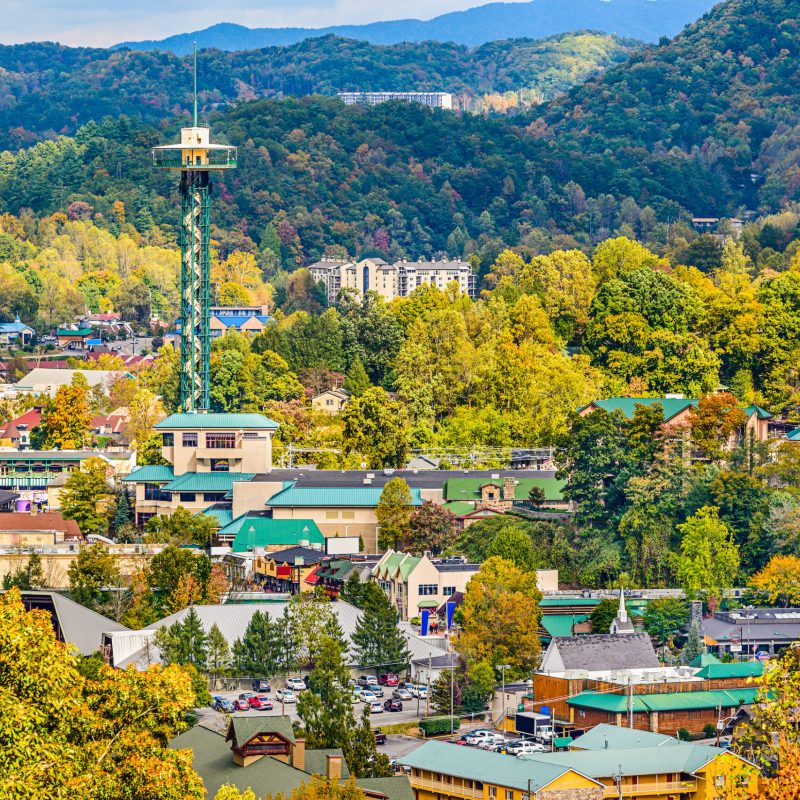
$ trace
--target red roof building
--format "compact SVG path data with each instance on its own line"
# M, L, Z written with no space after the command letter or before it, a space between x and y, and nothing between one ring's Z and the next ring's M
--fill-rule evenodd
M7 422L0 429L0 440L10 440L11 446L23 449L29 446L30 442L29 438L31 430L35 427L41 424L42 416L42 407L34 407L18 417Z

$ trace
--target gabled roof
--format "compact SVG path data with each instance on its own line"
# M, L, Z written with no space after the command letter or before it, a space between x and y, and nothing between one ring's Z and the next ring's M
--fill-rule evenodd
M267 500L266 505L270 507L358 507L373 508L378 505L383 489L379 487L335 487L303 488L292 486L277 493ZM411 506L422 506L422 501L419 488L411 488L410 492L412 497Z
M407 581L408 577L421 560L421 558L413 555L401 552L396 552L390 549L373 568L373 575L383 580L390 579L394 579L399 573L403 581Z
M569 670L601 671L627 669L649 669L658 668L660 664L649 636L645 633L626 633L622 634L599 634L565 637L553 637L542 660L541 670L548 672L558 672Z
M610 413L618 410L628 419L632 419L637 405L650 406L661 404L664 422L668 421L686 409L698 405L698 400L689 398L670 398L666 397L646 398L622 397L613 397L594 401L584 408L594 406Z
M571 743L572 749L587 750L628 749L633 748L673 746L682 744L680 740L667 735L623 727L616 725L601 723L585 733Z
M202 515L210 517L216 521L219 528L227 526L233 520L231 507L225 503L219 502L211 505L194 516Z
M719 663L705 665L694 677L709 679L709 680L731 678L758 677L762 675L765 667L761 661L745 661L743 662Z
M447 501L476 501L481 499L481 487L487 485L503 486L503 475L498 479L464 478L454 478L448 479L444 488L444 496ZM563 501L562 490L566 482L552 477L540 477L515 479L515 500L527 500L531 489L535 487L542 489L546 500L553 501Z
M163 486L164 491L177 492L223 492L231 491L233 484L238 481L249 481L254 477L254 473L218 472L197 472L182 474Z
M726 708L735 708L741 705L751 705L755 700L759 689L755 687L735 689L647 694L637 694L633 696L633 712L669 712L674 711L712 709L719 707ZM624 713L627 709L628 698L623 694L609 694L593 692L583 692L565 701L570 705L615 713Z
M278 564L284 564L295 565L298 559L302 560L302 565L309 566L324 560L328 557L322 551L303 546L294 546L282 550L269 552L264 556L269 560L273 560Z
M228 736L234 735L239 746L245 743L260 733L275 733L290 743L296 742L290 718L286 716L243 716L235 713L231 718L229 723Z
M232 552L244 552L258 548L267 549L278 546L296 546L302 541L317 544L324 544L325 539L316 522L309 519L297 519L277 520L269 517L244 514L232 521L219 531L218 535L235 537L232 543Z
M744 409L744 411L748 418L754 414L758 416L759 419L769 419L773 417L773 415L758 405L753 404Z
M250 429L277 430L280 425L263 415L254 413L211 413L205 414L177 413L169 416L155 424L156 430L214 430L218 429L227 430Z
M141 482L153 483L168 482L174 479L174 471L172 466L168 465L145 465L139 467L123 477L121 481L134 483Z
M5 532L30 531L58 531L63 532L65 540L79 540L83 538L77 522L71 519L67 520L58 512L18 513L0 513L0 531Z
M712 664L718 664L723 663L717 657L712 654L704 652L699 655L687 665L696 668L702 668Z
M42 407L35 407L30 409L21 415L7 422L0 430L0 438L19 439L21 434L18 426L25 426L24 430L29 433L32 428L41 424L42 416Z

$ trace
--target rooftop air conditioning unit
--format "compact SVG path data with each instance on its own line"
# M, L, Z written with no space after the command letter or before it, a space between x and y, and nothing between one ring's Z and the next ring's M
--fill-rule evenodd
M372 483L372 479L370 478L364 478L363 480L363 484L366 485L371 485Z

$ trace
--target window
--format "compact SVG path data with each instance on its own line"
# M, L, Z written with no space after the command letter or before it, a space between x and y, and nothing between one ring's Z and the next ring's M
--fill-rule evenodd
M229 461L226 459L211 459L211 472L229 472L230 468Z
M490 500L494 500L495 498L495 493L491 491L489 492L487 492L487 498Z
M162 447L172 447L174 444L174 433L163 433L162 436Z
M342 511L341 514L341 519L344 520L354 520L355 518L355 512L353 511Z
M585 709L580 709L579 708L578 713L579 718L584 718L586 717L586 713Z
M226 492L207 492L203 494L203 500L206 502L213 502L224 501Z
M254 431L247 431L243 433L243 439L253 440L259 438L258 432Z
M329 520L332 520L339 519L339 512L337 511L326 511L325 514L325 518Z
M195 502L196 498L196 494L192 492L179 492L179 498L180 502Z
M514 792L510 789L506 789L505 792L505 796L506 800L513 800L514 796Z
M171 493L163 491L161 485L150 483L144 483L144 499L147 501L171 501L172 498Z
M447 587L443 587L442 591L445 596L449 597L453 595L456 591L456 587L454 586L445 586Z
M214 449L235 448L236 442L236 435L232 432L215 432L206 434L206 447L210 449Z
M497 796L497 790L495 786L489 786L488 793L489 797L492 798L496 798Z
M198 443L198 436L197 432L184 432L182 435L182 443L183 447L197 447Z
M418 594L422 596L429 596L438 594L438 586L435 584L421 584L418 588Z

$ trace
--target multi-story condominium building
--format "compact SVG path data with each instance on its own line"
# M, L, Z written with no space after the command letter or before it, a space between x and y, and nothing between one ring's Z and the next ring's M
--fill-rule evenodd
M461 260L401 262L390 264L379 258L367 258L357 263L332 259L324 259L309 266L309 271L315 280L324 284L328 301L332 303L336 301L341 291L346 288L352 289L360 296L371 290L388 301L411 294L420 285L429 284L443 290L452 282L457 282L460 292L475 297L477 282L469 263Z
M376 92L337 92L339 97L346 105L353 105L372 106L392 100L399 100L421 104L432 108L453 109L453 94L444 92L384 91Z

